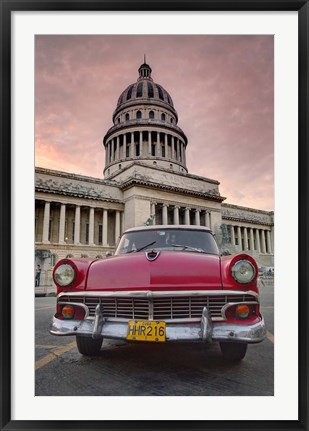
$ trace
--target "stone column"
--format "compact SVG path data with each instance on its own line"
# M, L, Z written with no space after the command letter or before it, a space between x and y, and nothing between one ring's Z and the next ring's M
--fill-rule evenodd
M173 223L174 225L178 225L179 223L179 206L175 206L174 208L174 212Z
M120 211L116 211L115 218L115 244L117 245L120 235Z
M265 237L265 233L263 229L261 232L261 243L262 243L261 245L262 253L266 253L266 248Z
M206 227L209 227L210 229L210 213L207 211L206 210L205 217L205 221Z
M111 139L110 144L110 161L113 162L114 160L114 143L113 139Z
M103 235L102 242L103 246L108 246L107 238L108 230L108 211L105 209L103 209L103 214L102 229Z
M172 154L171 152L172 159L175 159L175 146L174 148L175 142L175 138L172 134L171 140L171 144L172 148L171 146Z
M151 131L148 131L148 154L151 155L152 153L152 144L151 135Z
M75 209L75 217L74 234L74 244L76 245L80 244L80 212L81 210L80 206L77 205Z
M127 158L126 157L126 134L124 134L123 137L123 159Z
M180 143L178 138L176 142L177 148L177 156L176 154L177 161L180 161Z
M185 143L183 143L183 162L186 167L186 150Z
M116 157L118 161L120 158L120 145L119 138L120 140L119 136L117 136L116 141Z
M231 233L231 241L232 245L235 245L235 237L234 226L232 225L230 225Z
M66 206L65 204L61 204L60 211L59 230L59 238L58 240L59 244L63 244L65 243L64 239L65 229L65 222Z
M260 240L259 229L256 229L256 248L258 253L262 252L261 251L260 244Z
M247 229L248 228L244 227L244 250L247 251L248 249L248 238Z
M169 207L165 204L163 204L162 213L162 220L163 224L166 224L167 226L168 222L167 207Z
M144 132L140 131L139 148L140 146L139 150L139 154L140 156L143 155L143 133Z
M95 245L94 242L94 208L92 207L90 207L89 214L89 245L91 246Z
M161 152L160 149L161 151L160 144L160 134L161 133L157 132L156 150L156 153L155 153L157 157L163 155L159 153Z
M44 210L43 225L43 229L42 242L44 243L48 243L50 242L48 238L49 238L49 232L50 214L50 202L47 202L46 200Z
M135 150L134 146L135 148L134 137L134 132L131 132L131 137L130 152L130 156L131 158L134 157Z
M270 232L268 229L266 232L267 237L266 235L267 241L267 247L268 253L272 254L273 253L272 249L271 240Z
M168 158L168 136L165 132L165 144L164 142L165 148L165 158Z
M121 225L120 232L122 235L122 233L124 229L124 211L122 211L121 214Z
M249 236L250 240L249 242L250 244L250 250L253 251L254 251L254 239L253 230L254 229L250 228L250 238Z
M155 217L156 205L155 203L151 203L151 215L153 216L152 219L153 220L153 224L157 224L155 222Z
M200 210L196 209L195 212L195 225L198 225L199 227L200 223Z
M106 144L105 149L105 166L109 165L108 164L108 144Z
M190 208L185 208L185 223L186 225L190 225Z
M238 244L239 245L241 250L243 249L242 243L242 239L241 228L239 225L237 228Z

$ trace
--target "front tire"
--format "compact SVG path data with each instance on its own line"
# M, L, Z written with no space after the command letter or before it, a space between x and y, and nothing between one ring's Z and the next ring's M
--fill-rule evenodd
M229 360L238 361L242 360L245 356L247 351L247 344L245 343L225 342L220 342L220 345L221 351L224 357L225 358Z
M96 356L100 351L102 345L103 339L103 337L98 338L94 339L90 337L78 336L76 336L76 341L78 350L80 354L87 356Z

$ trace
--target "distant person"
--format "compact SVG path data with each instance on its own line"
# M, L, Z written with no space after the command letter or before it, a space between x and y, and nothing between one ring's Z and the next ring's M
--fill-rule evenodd
M177 237L175 233L171 233L167 241L167 244L170 245L177 244Z
M38 263L35 274L35 284L36 288L38 286L40 286L40 281L41 271L41 267Z

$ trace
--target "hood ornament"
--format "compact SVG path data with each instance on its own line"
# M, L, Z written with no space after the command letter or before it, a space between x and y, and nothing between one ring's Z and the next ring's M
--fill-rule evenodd
M145 253L147 260L152 261L156 260L160 253L160 251L150 250L152 251L148 251Z

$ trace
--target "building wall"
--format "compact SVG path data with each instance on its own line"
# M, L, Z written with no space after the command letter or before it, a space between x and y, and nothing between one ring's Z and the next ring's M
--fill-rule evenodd
M217 182L199 177L166 173L162 176L161 170L149 168L148 172L142 167L143 176L138 169L139 177L133 174L134 170L127 170L131 175L118 182L114 179L111 185L107 182L76 175L41 169L37 170L36 176L37 184L35 196L35 247L36 251L35 264L40 263L42 270L42 282L52 284L51 275L53 267L59 259L69 256L78 257L105 258L107 252L113 252L121 234L127 228L144 225L149 222L156 224L192 224L208 226L212 229L221 248L234 253L244 251L256 258L261 265L273 266L273 213L221 203ZM76 223L79 224L79 238L76 237ZM135 184L126 182L132 178L138 182ZM139 184L140 177L144 180ZM152 182L147 181L151 176ZM177 189L170 185L177 185ZM191 186L191 193L187 188ZM78 210L80 213L78 223Z

